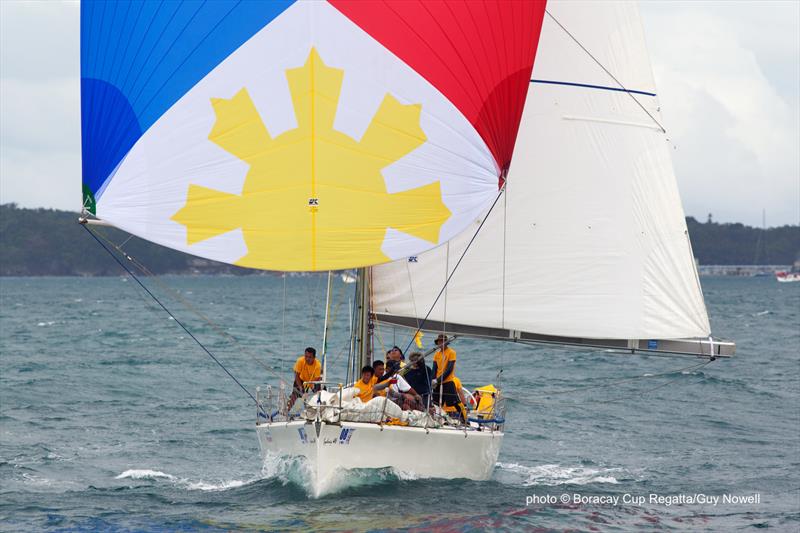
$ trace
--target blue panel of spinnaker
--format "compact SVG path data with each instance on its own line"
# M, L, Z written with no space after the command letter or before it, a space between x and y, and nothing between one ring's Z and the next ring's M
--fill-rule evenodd
M81 4L81 79L83 184L85 194L90 194L93 202L104 183L142 134L181 97L223 60L292 4L294 0L260 1L256 0L228 1L173 0L169 1L114 1L84 0Z

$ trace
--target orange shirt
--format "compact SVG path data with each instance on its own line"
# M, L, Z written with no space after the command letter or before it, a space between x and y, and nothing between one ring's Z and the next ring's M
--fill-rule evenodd
M314 363L310 365L306 363L305 356L300 356L297 360L294 366L294 371L299 375L300 379L303 383L319 380L321 376L321 364L319 360L315 358Z
M356 395L361 401L365 403L371 400L373 396L373 392L372 387L373 383L372 378L369 383L364 384L363 380L359 380L352 386L358 390L358 392Z
M456 351L449 347L444 348L444 353L440 350L435 353L434 358L434 362L437 367L437 373L435 377L437 380L442 376L449 362L453 361L454 365L453 371L450 375L444 382L448 382L453 381L455 374Z

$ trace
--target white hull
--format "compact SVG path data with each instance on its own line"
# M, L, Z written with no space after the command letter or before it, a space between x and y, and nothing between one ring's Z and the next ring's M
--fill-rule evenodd
M795 282L800 282L800 273L788 272L790 273L778 273L776 276L777 281L782 283Z
M290 422L263 423L256 426L262 456L303 457L308 468L308 486L314 498L324 494L333 486L337 470L392 468L396 471L422 478L460 478L484 480L489 478L497 461L503 436L502 432L465 430L453 428L428 429L412 427L390 426L356 422L320 423L299 420Z

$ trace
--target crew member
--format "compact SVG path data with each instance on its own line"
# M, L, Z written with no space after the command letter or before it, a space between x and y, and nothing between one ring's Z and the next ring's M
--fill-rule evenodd
M400 364L400 368L404 368L406 364L404 355L402 351L398 346L394 346L389 350L387 352L387 361L396 361Z
M374 386L378 383L382 382L385 378L384 377L385 367L384 362L380 360L373 361L373 368L374 374L371 381L371 385L373 386L373 392L374 396L386 396L386 389L379 390L374 390Z
M361 379L352 386L357 389L358 393L355 395L364 403L369 402L373 396L373 388L372 379L374 375L373 366L367 365L362 368L361 375Z
M298 358L294 366L294 377L293 390L287 405L287 412L291 409L297 398L309 391L316 391L320 390L320 386L311 382L320 380L321 374L321 364L316 358L316 350L312 347L307 347L303 355Z
M434 379L431 381L433 401L441 406L454 406L466 424L467 419L466 411L456 388L454 380L455 376L456 354L455 350L446 345L448 339L446 335L440 334L436 339L435 343L439 348L434 355L433 370Z
M380 383L374 386L374 390L376 394L383 389L388 390L388 397L405 411L408 410L422 410L422 398L409 384L402 376L396 373L400 370L399 362L392 360L387 363L387 372L384 380Z
M423 405L427 407L431 388L431 380L433 376L432 369L421 361L422 356L418 351L410 354L409 359L411 367L404 376L407 382L419 393L422 398Z
M475 401L469 393L464 389L462 384L460 380L457 376L454 376L453 381L460 400L466 408L471 409ZM449 414L454 414L458 413L457 407L453 406L449 406L445 405L444 410Z

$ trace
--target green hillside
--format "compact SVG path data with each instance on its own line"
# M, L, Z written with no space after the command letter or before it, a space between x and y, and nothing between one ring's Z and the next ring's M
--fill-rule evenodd
M99 246L76 221L78 215L72 212L47 209L24 209L12 204L0 205L0 276L33 276L66 275L70 276L117 275L121 269ZM765 264L791 264L800 252L800 226L785 226L763 230L738 224L701 223L689 216L687 222L695 254L701 264L736 265ZM138 259L154 273L227 273L246 274L254 271L199 259L133 237L123 246L129 254ZM95 229L119 244L130 236L112 228L99 227Z

